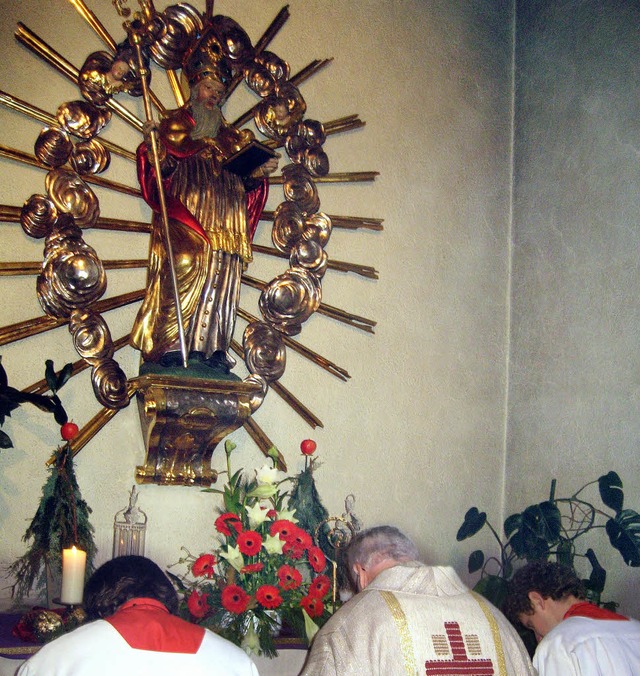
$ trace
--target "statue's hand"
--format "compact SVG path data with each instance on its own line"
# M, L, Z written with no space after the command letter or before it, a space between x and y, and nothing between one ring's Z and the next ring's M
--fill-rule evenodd
M278 167L280 155L279 154L275 157L271 158L255 170L252 175L255 178L266 177L270 175L276 171Z

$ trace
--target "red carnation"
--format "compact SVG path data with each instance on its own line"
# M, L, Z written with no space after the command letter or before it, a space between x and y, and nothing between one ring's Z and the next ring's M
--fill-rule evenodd
M262 538L260 534L255 531L248 530L240 533L237 540L237 544L240 552L248 556L253 556L260 552L262 545Z
M274 509L272 508L268 510L267 514L267 518L274 519L276 516L277 518L277 511Z
M224 513L216 519L215 524L216 530L226 536L233 535L230 529L230 525L238 533L242 532L242 524L237 514L231 513Z
M331 587L331 583L329 577L325 575L319 575L314 578L309 587L309 596L317 597L321 599L325 597L329 591Z
M193 590L188 599L187 604L189 611L194 618L201 619L206 615L210 608L208 604L206 595L195 590Z
M264 564L260 562L255 563L246 565L241 568L240 571L241 574L247 574L252 573L259 572L264 569Z
M321 573L325 569L326 565L326 558L324 554L321 549L315 546L309 547L307 552L308 560L311 566L316 573Z
M284 564L280 567L277 574L279 579L279 586L284 590L290 590L299 587L302 582L302 575L295 567Z
M282 598L277 587L270 585L263 585L256 590L256 600L266 609L273 609L279 607L282 603Z
M192 574L197 577L200 576L205 576L209 578L213 577L215 572L214 567L216 563L216 559L214 555L210 554L203 554L193 563L192 570Z
M276 534L279 535L280 539L287 540L291 535L297 528L295 524L288 520L277 520L271 524L270 529L270 535L275 536Z
M224 608L230 612L237 614L239 614L245 611L249 603L250 597L239 585L229 585L223 589L221 596L221 601Z
M321 616L324 611L324 605L320 598L311 595L307 595L301 599L300 603L301 607L305 609L308 614L311 618Z

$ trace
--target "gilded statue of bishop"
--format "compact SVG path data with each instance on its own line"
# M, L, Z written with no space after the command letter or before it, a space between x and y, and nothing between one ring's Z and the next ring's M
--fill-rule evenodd
M235 128L224 119L220 106L229 86L231 74L215 34L208 30L185 57L182 70L190 89L190 99L181 108L167 113L158 126L160 164L168 218L175 277L177 284L177 300L171 282L171 270L162 228L157 183L148 141L138 147L138 175L144 199L154 212L146 294L132 329L131 344L141 351L145 363L170 367L182 364L177 303L181 312L189 361L197 361L227 374L236 363L229 353L239 298L242 271L252 259L251 242L268 195L268 176L277 169L278 156L271 157L245 175L227 170L225 162L255 140L252 132ZM145 129L148 135L152 127L148 124Z

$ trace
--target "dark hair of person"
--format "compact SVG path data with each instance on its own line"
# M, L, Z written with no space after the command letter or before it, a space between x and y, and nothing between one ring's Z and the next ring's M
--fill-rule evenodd
M585 587L571 567L561 564L544 560L531 561L516 572L508 585L508 592L503 611L512 622L517 623L519 614L533 614L533 607L528 595L532 591L538 592L543 598L549 598L553 600L560 600L570 596L574 596L579 599L586 599Z
M347 557L350 574L352 574L354 564L358 563L365 567L374 565L383 560L392 560L400 562L417 560L419 556L418 551L413 542L396 527L384 525L370 528L362 531L355 536L348 545Z
M84 595L84 607L89 619L93 620L108 617L114 614L123 603L134 598L152 598L164 604L171 614L177 614L179 602L176 591L167 577L155 563L146 557L130 555L117 557L107 562L97 569L86 584Z

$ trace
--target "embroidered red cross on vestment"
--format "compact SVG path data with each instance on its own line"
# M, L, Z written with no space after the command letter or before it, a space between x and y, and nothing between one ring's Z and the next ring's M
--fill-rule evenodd
M466 650L459 624L455 622L444 622L445 629L452 655L451 659L444 659L426 660L425 665L425 675L430 676L493 676L494 670L491 659L469 659Z

